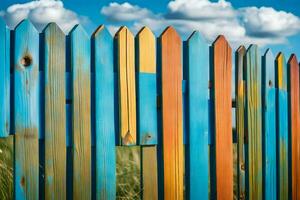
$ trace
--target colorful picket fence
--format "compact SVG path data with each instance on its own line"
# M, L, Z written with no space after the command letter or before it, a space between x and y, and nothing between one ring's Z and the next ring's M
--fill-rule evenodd
M296 56L292 55L286 64L284 54L280 53L275 57L269 49L262 56L257 45L252 45L247 49L242 45L235 53L235 63L232 63L233 53L229 44L224 36L219 36L211 46L207 44L199 32L194 32L184 43L174 28L168 26L158 39L147 27L142 28L135 38L127 27L121 27L113 38L105 27L101 26L89 37L80 25L75 26L66 36L55 23L48 24L42 33L38 33L30 21L24 20L13 30L9 30L3 21L0 21L0 102L2 106L0 116L0 136L4 138L13 135L14 141L14 199L116 199L116 146L141 146L141 199L233 199L235 195L237 199L300 199L300 127L299 66ZM237 165L233 163L233 143L237 143ZM238 190L234 193L234 170L237 171L236 185ZM233 88L236 95L232 97ZM236 118L231 117L234 111Z

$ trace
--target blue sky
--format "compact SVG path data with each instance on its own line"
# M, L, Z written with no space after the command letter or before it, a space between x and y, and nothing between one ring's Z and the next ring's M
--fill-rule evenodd
M255 43L261 46L263 52L269 46L275 55L280 51L284 52L287 59L291 53L296 53L300 58L300 0L234 0L230 1L222 0L175 0L171 1L167 0L131 0L123 1L117 0L113 1L105 0L66 0L62 1L48 0L37 1L19 0L0 0L0 14L6 21L10 28L13 28L21 19L26 17L30 18L39 31L50 21L54 21L58 23L63 30L67 33L74 24L81 23L90 35L94 31L98 25L105 24L113 34L120 25L126 25L135 33L144 25L149 26L154 32L158 36L167 25L173 25L181 35L184 41L194 30L199 30L210 44L219 34L224 34L234 49L241 44L249 45L251 43Z

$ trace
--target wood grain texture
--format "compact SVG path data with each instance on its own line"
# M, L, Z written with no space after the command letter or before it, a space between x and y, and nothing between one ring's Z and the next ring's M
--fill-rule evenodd
M0 18L0 89L1 93L0 103L1 107L0 118L0 138L3 137L7 137L9 136L10 128L10 32L4 21Z
M91 108L91 95L90 82L91 78L90 71L90 41L87 34L80 25L77 25L70 31L71 59L72 87L72 117L73 149L73 199L91 199Z
M66 97L65 92L65 71L66 67L65 60L65 35L57 25L51 22L43 31L44 47L44 70L45 110L45 185L45 199L66 199L66 122L66 118L65 101Z
M182 97L182 72L181 55L182 47L181 40L174 28L168 27L161 35L159 38L159 51L161 59L160 61L161 71L161 80L162 102L162 137L163 159L164 185L164 199L169 200L183 200L183 169L184 165L183 160L183 128Z
M114 109L115 104L114 99L114 74L113 70L114 65L113 44L113 38L104 26L100 26L94 33L92 36L92 57L95 61L92 61L95 74L95 84L94 88L95 96L95 103L94 105L95 115L96 147L96 199L106 200L116 199L116 165L115 140Z
M14 105L15 127L15 139L14 143L15 151L15 161L14 165L15 169L14 173L14 183L15 199L26 199L34 200L39 198L39 161L38 157L39 153L38 138L40 129L39 124L39 62L39 36L37 31L31 23L27 19L18 25L15 30L14 60Z
M135 41L137 54L136 55L137 84L137 121L138 139L140 145L157 145L157 101L156 68L156 40L154 35L149 28L143 27L136 36ZM142 183L143 199L158 199L157 170L157 163L156 146L151 146L147 147L142 147Z
M145 200L157 200L158 198L158 190L157 169L157 150L156 146L142 146L142 152L141 150L142 156L142 199Z
M238 198L241 199L245 199L246 197L245 173L245 97L245 81L244 77L245 71L245 61L244 57L245 57L246 50L244 46L240 46L236 52L235 54L236 68L235 74L236 76L236 127L238 139L238 162Z
M277 145L277 187L278 185L277 192L277 196L279 200L284 200L289 198L289 172L290 170L288 162L289 156L289 142L288 119L288 103L287 80L287 66L284 55L285 54L279 53L276 58L275 62L276 86L277 91L276 96L276 113Z
M137 81L137 114L138 118L137 122L139 145L157 145L157 102L156 67L156 42L155 37L149 28L145 27L144 26L136 36L136 59Z
M289 122L291 142L290 144L291 154L291 175L292 199L300 199L300 167L299 169L300 161L300 111L299 102L300 104L299 97L299 67L296 55L292 54L288 62L288 80L289 102Z
M276 173L277 171L276 167L277 163L276 158L276 102L275 73L274 57L270 49L268 49L263 56L262 61L262 90L263 120L263 131L262 135L263 145L263 187L264 199L277 199L277 177Z
M209 179L208 136L209 117L208 113L209 107L208 103L209 95L209 48L204 39L199 32L194 32L184 44L184 79L187 80L187 91L188 96L187 101L187 107L185 115L188 129L187 132L186 159L186 189L187 199L209 199L209 194L208 189Z
M252 199L263 199L262 186L262 149L262 113L261 90L261 59L257 45L251 45L248 49L246 53L246 118L247 130L248 136L247 135L248 142L247 157L248 165L246 166L247 172L247 177L248 184L247 192L248 190L247 198Z
M214 140L215 164L216 170L215 174L216 182L216 199L233 199L233 160L232 151L233 153L232 144L232 133L231 104L231 91L232 57L232 52L231 48L226 40L224 36L219 36L213 44L213 91L214 111L213 115L215 124L214 125Z
M121 27L119 31L116 33L115 37L117 41L118 69L118 76L119 98L119 133L122 146L123 145L132 145L136 144L136 102L135 79L135 58L134 41L134 37L127 27Z

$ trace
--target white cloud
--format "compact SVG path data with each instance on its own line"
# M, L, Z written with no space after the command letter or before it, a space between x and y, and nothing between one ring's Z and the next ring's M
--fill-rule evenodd
M223 34L235 47L241 44L247 44L254 43L262 46L268 44L278 44L287 42L287 37L300 32L300 18L292 14L282 11L278 11L272 8L263 7L259 8L255 7L247 7L236 9L228 2L224 0L220 0L216 2L212 2L208 0L174 0L169 2L166 13L154 13L147 9L126 3L120 4L116 3L112 3L102 8L101 12L109 21L117 23L120 22L127 22L132 24L132 30L135 32L143 26L149 26L154 32L159 33L168 25L173 25L185 38L194 30L199 30L208 41L212 42L219 34ZM124 9L125 6L129 9ZM110 12L104 12L109 10Z
M142 18L151 16L151 12L147 9L143 8L141 8L138 6L131 5L131 4L126 2L122 4L120 4L113 2L114 3L110 3L108 6L104 6L101 10L101 14L105 15L109 21L116 22L130 21L142 19Z
M263 7L259 8L253 7L248 7L240 9L240 13L242 18L242 22L247 30L249 35L267 37L285 36L289 36L299 32L300 28L300 19L296 16L290 13L282 11L277 11L272 8L268 7Z
M31 21L36 27L38 31L42 31L46 24L50 22L56 22L60 26L63 31L67 33L73 26L79 23L85 23L88 19L87 17L83 17L78 15L74 12L65 8L62 1L58 0L42 0L38 1L32 1L27 3L21 4L15 4L7 8L3 15L6 22L9 27L13 29L20 21L26 18L30 19Z

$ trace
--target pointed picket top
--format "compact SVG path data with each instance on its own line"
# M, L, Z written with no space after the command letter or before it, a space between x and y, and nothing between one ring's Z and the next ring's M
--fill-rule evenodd
M92 37L92 38L107 37L113 38L112 37L109 31L106 27L107 26L101 25L93 32Z
M241 53L245 52L246 50L245 46L243 45L239 46L239 47L236 51L236 52Z
M42 32L45 33L51 32L52 31L56 33L56 35L60 35L59 36L63 35L63 36L65 35L61 28L55 23L53 22L49 23L45 26L45 27Z
M271 50L269 49L267 49L263 57L263 67L266 69L263 69L263 70L265 74L265 82L264 84L267 88L267 86L271 87L275 87L275 73L274 60L274 56Z
M180 36L177 32L175 28L171 26L168 26L162 33L159 38L163 41L166 38L174 37L172 38L175 39L177 41L181 41L181 37Z
M284 54L281 51L277 56L275 60L276 66L275 68L276 72L276 87L278 88L286 91L287 89L287 65Z
M187 42L189 43L193 41L197 42L196 41L201 44L207 45L207 43L203 36L202 35L199 31L195 31L188 37Z
M150 73L156 73L156 40L154 35L151 30L147 27L143 27L138 33L136 36L137 48L137 50L139 58L137 64L137 71L141 72Z
M69 35L76 35L74 34L78 35L76 34L83 36L85 38L89 38L87 33L83 27L84 26L82 26L79 24L76 25L70 30Z
M38 34L38 32L34 25L29 21L31 20L26 19L24 20L23 20L18 24L17 25L15 28L15 31L27 30L26 29L29 31L30 30L37 34Z
M215 47L222 46L228 46L231 50L231 47L229 43L224 35L219 35L213 43L214 48Z
M115 34L115 38L121 37L123 35L129 38L134 38L133 33L125 26L121 26L117 32Z
M292 54L289 59L288 61L288 65L298 66L298 63L297 58L295 54Z

